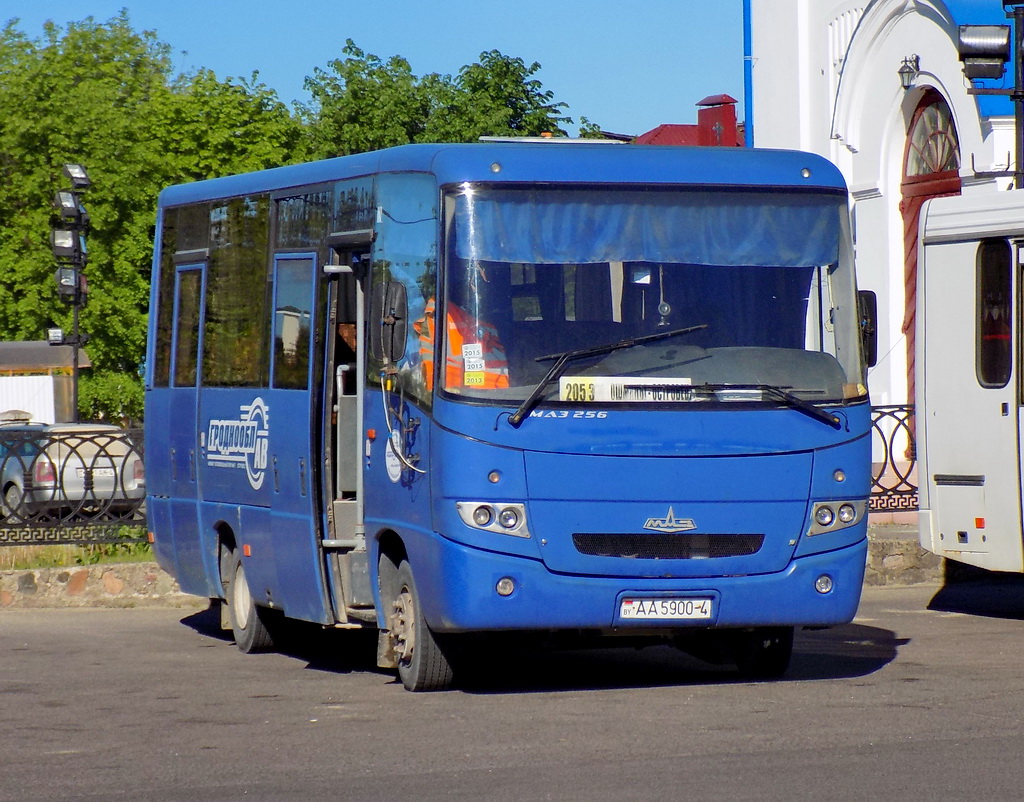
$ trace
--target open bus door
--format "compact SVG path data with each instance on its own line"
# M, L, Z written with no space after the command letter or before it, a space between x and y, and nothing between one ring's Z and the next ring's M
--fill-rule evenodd
M1024 413L1021 403L1020 331L1013 318L1021 313L1020 243L1004 236L980 237L967 241L929 240L927 229L919 285L919 320L924 329L920 348L917 411L920 482L920 538L923 546L938 555L991 570L1024 571L1021 498L1021 429Z
M369 577L363 520L362 429L365 367L365 304L363 287L370 259L370 238L346 236L334 243L332 262L324 271L333 278L327 296L329 333L326 341L329 345L325 358L327 374L324 390L327 397L324 453L326 457L324 487L328 526L322 545L326 553L336 617L340 623L376 621Z

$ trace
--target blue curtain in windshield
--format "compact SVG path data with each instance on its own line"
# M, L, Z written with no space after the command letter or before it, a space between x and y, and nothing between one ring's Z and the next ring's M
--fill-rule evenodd
M503 262L584 264L617 261L638 261L716 265L789 267L833 264L838 260L841 199L820 195L814 196L737 192L641 192L610 189L602 191L482 190L475 188L456 196L457 256L468 259Z

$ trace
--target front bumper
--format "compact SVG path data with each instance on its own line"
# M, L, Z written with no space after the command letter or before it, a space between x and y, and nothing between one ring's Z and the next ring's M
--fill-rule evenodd
M781 572L741 576L684 578L647 578L565 575L551 572L538 560L493 553L457 543L436 535L421 540L411 557L426 620L435 631L596 629L605 631L658 628L829 625L849 622L857 612L865 570L867 540L830 552L793 559ZM643 597L701 597L713 599L712 619L696 621L623 621L617 616L621 599ZM499 580L508 577L516 584L513 594L502 597L495 590ZM832 579L832 588L827 594L815 590L815 580L824 573Z

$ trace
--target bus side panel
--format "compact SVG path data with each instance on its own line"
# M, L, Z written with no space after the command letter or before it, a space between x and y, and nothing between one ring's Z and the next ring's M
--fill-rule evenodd
M233 507L225 505L205 503L201 506L200 515L203 535L201 556L195 558L197 562L202 561L209 585L218 595L224 592L220 585L217 532L224 526L228 527L235 536L237 549L241 554L252 598L259 604L266 604L275 600L272 595L273 589L277 587L277 571L271 535L271 517L268 509L257 507Z
M277 584L273 587L274 601L290 617L327 624L334 620L326 593L323 559L318 540L318 531L314 517L315 497L314 470L322 470L311 450L310 393L302 390L271 390L268 395L271 412L269 459L271 490L271 525L274 553L277 566Z
M177 579L179 572L177 561L174 532L171 521L170 500L162 497L148 496L146 502L146 509L148 529L153 535L153 553L160 568Z
M218 582L218 571L212 573L206 557L208 546L206 542L209 538L203 536L203 532L212 530L200 530L196 501L191 499L171 498L168 503L171 536L177 568L176 577L181 588L184 592L209 598L217 597L221 592Z

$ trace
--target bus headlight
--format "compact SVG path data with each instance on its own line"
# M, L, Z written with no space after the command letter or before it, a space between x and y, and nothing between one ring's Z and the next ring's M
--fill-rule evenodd
M811 513L811 520L807 532L808 536L818 535L847 528L861 522L866 515L867 503L865 499L855 501L823 501L814 503Z
M475 529L518 537L528 538L531 536L527 526L525 505L521 503L478 501L456 501L456 508L463 523Z
M488 505L480 505L473 510L472 517L474 525L480 528L485 528L493 522L494 518L493 509Z
M502 508L498 516L499 523L504 529L509 530L516 529L519 525L521 519L518 510L513 506L507 506Z

